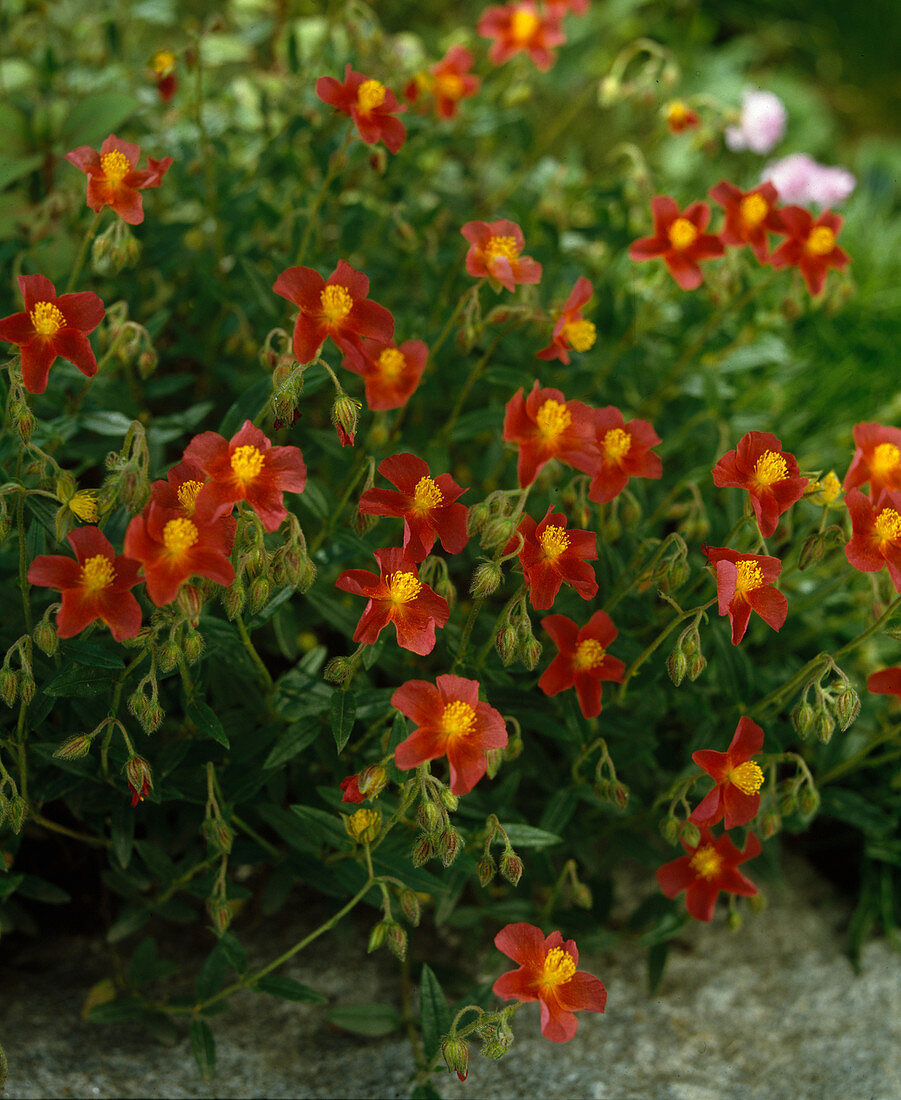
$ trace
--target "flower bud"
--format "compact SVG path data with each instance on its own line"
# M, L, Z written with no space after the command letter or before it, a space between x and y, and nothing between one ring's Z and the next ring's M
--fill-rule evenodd
M819 532L815 532L806 539L799 558L799 570L803 571L822 558L824 551L824 540Z
M688 671L689 678L693 683L699 677L706 667L707 661L705 657L699 653L691 660Z
M332 421L337 430L342 429L352 446L357 428L359 404L342 391L335 400L331 413ZM339 439L341 436L341 431L339 431Z
M271 587L269 580L266 576L258 576L252 582L249 589L248 606L251 614L257 614L265 606L269 599Z
M22 402L16 402L11 404L10 413L13 424L23 442L28 442L34 430L36 423L34 416L28 406Z
M76 482L74 477L69 471L61 471L56 482L56 496L61 503L66 504L72 497L76 490Z
M388 774L384 766L380 764L372 764L364 768L359 774L358 784L360 792L368 798L373 799L379 795L388 783Z
M730 931L736 933L741 929L742 923L742 917L738 910L730 909L727 916L727 924Z
M207 900L207 911L212 921L214 932L219 938L227 931L232 919L232 910L227 901L218 897L214 897Z
M793 792L789 792L779 801L779 812L782 817L788 817L795 813L798 807L797 800Z
M819 740L824 743L829 743L834 732L835 726L835 719L826 711L821 711L816 719L815 726L815 733Z
M35 627L33 634L34 641L38 646L48 657L54 655L58 649L59 645L58 635L55 627L46 619L42 619Z
M385 921L379 921L371 930L368 943L367 953L371 954L382 946L385 942L387 931L387 925Z
M467 519L467 531L469 536L473 537L479 534L487 521L490 517L490 509L483 501L470 507Z
M84 734L80 734L69 738L53 753L54 757L65 760L71 760L78 759L86 755L90 749L91 743L91 738Z
M323 672L323 677L327 682L337 684L342 684L346 682L352 674L354 669L354 662L350 659L346 657L339 657L331 660L326 666Z
M189 630L183 641L183 649L186 660L190 664L194 664L200 657L203 651L204 644L202 635L197 630Z
M392 921L388 926L386 937L387 944L392 953L402 962L406 956L407 950L407 934L404 928L396 921Z
M30 705L34 697L36 689L36 684L34 679L29 672L24 671L23 669L19 686L20 696L26 706Z
M448 1036L442 1041L441 1048L442 1055L449 1071L457 1074L458 1080L462 1082L466 1080L469 1070L469 1051L466 1043L455 1036Z
M421 908L419 900L415 892L409 888L405 888L400 895L400 902L402 911L409 922L415 927L419 925L421 917Z
M500 656L502 661L505 666L509 665L515 657L518 647L517 631L509 624L500 628L497 632L495 642L497 651Z
M226 612L228 618L232 620L238 616L242 611L245 603L246 593L244 586L240 579L236 578L231 586L223 588L220 597Z
M487 762L486 773L489 779L494 779L498 772L504 760L504 753L502 749L489 749L486 753L486 758Z
M418 868L424 865L435 853L431 836L420 836L415 843L411 852L411 861L414 868Z
M814 729L816 715L813 707L805 700L794 709L791 716L793 724L797 732L802 739L806 739Z
M611 799L620 811L625 810L629 796L628 788L622 782L617 782L612 785L611 794Z
M820 805L821 799L818 791L806 785L800 792L798 798L799 807L801 814L805 817L809 817L816 813Z
M478 876L482 887L488 886L493 880L497 871L497 866L495 860L488 852L478 861Z
M423 799L420 803L417 810L417 820L424 832L429 833L433 833L441 827L444 816L439 808L434 802L429 799Z
M439 792L439 796L442 803L448 811L453 812L457 810L459 803L459 798L455 795L446 787L442 787Z
M661 833L666 841L672 845L677 844L680 836L680 829L678 820L674 816L669 816L663 820L660 827Z
M860 711L860 701L857 692L848 683L834 695L833 710L838 720L840 731L845 732L858 716Z
M768 839L775 835L781 828L781 819L779 815L776 811L769 811L760 818L760 833L763 839Z
M521 658L525 666L529 671L533 671L537 665L541 657L542 647L535 637L530 635L521 646Z
M23 799L18 795L14 795L7 801L6 816L9 826L15 834L20 833L24 825L27 815L27 806Z
M461 847L459 834L452 826L440 834L437 840L437 850L442 862L445 867L449 867L457 857Z
M593 900L591 889L584 883L578 882L573 886L572 895L573 904L580 908L588 910L592 908Z
M311 559L307 556L302 556L297 574L296 585L298 591L302 594L306 592L312 585L315 579L316 573L316 568Z
M752 912L759 913L765 909L767 904L766 897L761 891L756 894L747 898L747 903Z
M171 672L177 665L181 650L179 646L173 640L169 640L162 645L157 652L157 667L163 673Z
M125 773L128 784L136 791L141 792L144 788L153 789L151 768L145 759L137 755L133 755L125 764Z
M199 619L204 603L203 593L195 584L184 583L180 586L177 596L177 606L183 617L195 625Z
M518 883L522 875L524 867L522 861L512 849L506 849L503 854L500 863L500 873L509 883L515 887Z
M156 699L150 699L145 709L143 717L138 719L146 734L154 733L161 726L165 716L165 712Z
M208 842L221 854L228 855L231 851L235 835L233 830L221 818L217 818L212 822L207 837Z
M666 668L671 680L676 687L680 685L686 674L688 667L688 661L682 649L677 646L670 654L666 662Z
M153 372L158 364L158 356L155 350L151 348L146 348L138 355L137 362L138 371L142 379L148 378Z
M513 536L517 527L517 520L512 517L505 516L489 520L481 530L481 546L485 549L490 549L500 546L505 546Z
M8 666L3 666L0 670L0 696L9 708L14 705L18 693L19 681L19 674L14 670Z
M700 832L697 826L693 823L687 820L681 823L680 833L682 841L690 847L694 848L698 846L700 842Z
M475 598L484 598L496 591L502 581L503 573L501 566L497 563L492 561L483 561L475 568L470 587L470 593Z

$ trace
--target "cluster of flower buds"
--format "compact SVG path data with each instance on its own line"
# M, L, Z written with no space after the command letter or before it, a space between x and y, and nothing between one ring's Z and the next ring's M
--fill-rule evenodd
M155 732L162 724L165 714L159 702L158 695L158 688L155 668L151 667L150 671L141 679L134 692L127 698L127 706L129 711L137 720L147 735Z
M92 267L97 274L104 276L116 275L125 268L135 266L140 256L140 244L124 221L118 218L109 228L95 238L92 246L91 257Z
M515 660L521 661L529 671L534 670L541 656L542 646L533 633L531 620L527 608L527 593L523 592L520 597L511 602L505 610L498 624L495 639L496 649L506 667Z
M425 558L419 566L419 579L431 588L448 603L448 607L453 609L457 595L456 588L450 579L447 561L443 558L434 554Z
M149 454L144 426L136 420L129 425L121 451L108 453L105 463L108 473L99 492L97 504L99 515L105 515L119 504L130 512L137 513L142 509L150 498L151 490L149 475Z
M523 862L513 848L506 833L493 813L486 821L486 834L482 856L478 864L478 873L481 885L485 887L492 882L498 870L498 865L490 850L494 843L503 843L503 850L499 863L499 869L502 877L515 887L518 883L524 870Z
M36 689L32 666L33 648L31 635L22 635L6 652L0 672L0 698L10 708L14 706L17 698L21 698L25 705L29 705L34 697ZM14 669L11 663L14 655L20 668Z
M674 685L678 687L687 674L692 683L700 676L708 662L702 653L697 617L680 635L666 662L667 671Z
M518 514L514 514L514 500L521 495L519 490L499 490L492 493L482 501L469 509L467 529L471 537L479 536L482 549L489 550L505 547L515 534L519 520Z
M511 1016L517 1005L511 1005L498 1012L482 1014L476 1026L476 1033L482 1041L483 1045L480 1053L484 1056L497 1061L506 1054L514 1038L511 1023Z
M16 359L9 364L9 389L7 394L6 411L6 422L14 428L23 442L28 443L36 424L35 418L29 406L25 388L22 381L21 369Z
M433 857L439 857L445 867L450 866L458 856L462 845L460 835L451 823L448 811L455 812L459 799L446 787L432 776L424 791L415 815L421 831L414 844L411 854L413 865L418 868Z
M830 661L826 666L821 668L806 684L801 694L800 701L792 713L792 722L800 737L805 740L812 734L824 743L830 742L837 723L842 732L846 731L856 719L860 710L859 696L844 673ZM836 673L836 680L824 687L821 682L823 677L830 669Z

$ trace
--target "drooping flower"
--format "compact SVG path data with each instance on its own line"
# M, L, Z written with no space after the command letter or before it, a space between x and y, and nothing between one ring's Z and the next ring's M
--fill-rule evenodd
M436 112L440 118L451 119L456 115L460 101L475 95L480 87L480 79L470 71L474 62L473 53L460 45L450 48L442 60L431 67L428 72L420 72L405 88L405 97L412 102L417 102L421 93L430 96L434 103Z
M724 136L727 147L734 151L749 150L760 155L768 153L777 145L784 135L787 119L787 112L781 99L773 93L754 89L749 89L744 92L740 120L738 124L726 128Z
M524 397L523 390L518 391L506 406L503 433L504 441L519 444L518 477L521 488L529 485L548 461L554 458L584 472L592 472L598 462L592 410L582 402L566 400L561 391L551 388L541 388L537 379L528 395Z
M538 686L546 695L555 695L568 688L575 687L581 710L585 718L594 718L601 712L602 681L621 682L625 669L624 662L606 652L618 633L607 613L601 610L595 612L584 626L579 628L574 621L563 615L552 615L542 618L542 625L560 651L539 679Z
M363 377L367 404L372 411L390 410L404 406L419 385L428 358L428 347L422 340L408 340L398 346L393 342L363 339L359 348L348 348L342 364L344 368Z
M521 255L524 244L524 238L521 228L515 223L502 219L491 223L476 221L466 223L461 229L461 233L471 244L465 259L465 266L468 273L477 277L487 277L496 289L499 284L512 292L518 284L536 284L540 281L542 270L541 265L528 256Z
M435 684L419 680L408 681L395 691L390 704L417 724L417 728L395 749L395 763L398 768L406 770L442 756L447 756L450 770L450 791L457 796L469 793L487 770L487 751L507 746L508 736L502 715L487 703L478 701L479 682L448 674L438 676Z
M579 276L568 298L554 324L551 343L536 354L538 358L546 360L560 359L565 365L570 363L569 351L585 352L594 345L596 338L596 328L593 323L583 318L581 310L593 295L593 286L587 278Z
M86 526L72 531L66 536L75 554L75 559L60 555L42 555L35 558L28 569L27 578L30 584L58 589L61 593L61 606L56 619L57 632L60 638L69 638L79 633L98 618L107 625L117 642L137 636L141 626L141 609L135 597L129 590L138 583L138 563L127 556L117 556L110 542L96 527Z
M587 972L577 970L579 951L573 939L564 942L561 932L555 931L546 937L538 927L524 922L506 925L493 940L497 948L519 965L519 969L502 974L493 985L493 992L506 1000L515 999L524 1002L536 1001L540 1003L541 1033L552 1042L564 1042L573 1038L579 1026L574 1014L578 1011L605 1012L607 993L601 981Z
M827 210L815 220L810 212L798 206L789 206L779 210L787 238L774 252L770 259L771 266L776 269L791 266L798 267L811 294L818 295L823 291L828 269L833 267L842 270L850 263L850 257L836 244L836 238L842 224L842 217Z
M739 851L726 832L715 840L707 827L701 826L699 844L694 848L682 841L687 854L660 867L656 873L661 890L668 898L674 898L684 890L686 894L686 907L691 917L706 922L712 920L716 899L721 891L742 896L755 896L758 892L758 888L737 869L739 865L761 853L761 845L755 834L749 834L743 851Z
M395 115L406 109L399 105L395 95L380 82L355 71L347 63L343 83L331 76L320 77L316 83L316 94L319 99L351 118L361 139L369 145L382 141L391 153L397 154L404 142L406 133L404 125Z
M134 754L128 760L125 767L127 783L132 795L131 804L133 808L146 798L153 786L151 768L145 759Z
M786 619L788 606L785 596L775 588L774 584L782 569L782 562L777 557L743 554L727 548L704 546L703 551L714 568L716 577L719 615L729 615L732 632L732 645L738 645L745 635L752 609L773 629L779 632Z
M99 152L88 146L81 146L67 153L65 159L88 175L87 190L87 206L97 213L108 205L128 224L140 224L144 219L141 190L159 187L165 174L172 163L171 156L158 160L148 156L146 169L137 169L140 152L140 146L119 139L113 133L104 140Z
M693 761L714 779L715 785L691 814L689 820L697 825L711 827L723 819L726 830L747 824L758 812L760 801L759 791L764 782L764 774L759 765L752 761L751 757L761 752L764 739L763 730L744 715L739 721L727 751L699 750L692 754Z
M872 422L856 424L853 429L856 450L842 485L845 490L857 488L869 481L870 487L870 499L875 500L883 490L901 491L901 429Z
M588 494L590 500L601 503L612 501L623 489L631 477L658 479L662 477L662 463L658 455L650 449L662 441L648 421L635 418L626 424L620 410L612 405L592 411L598 457L589 472L593 475Z
M449 616L448 602L418 579L418 568L402 547L375 549L374 554L379 567L379 575L355 568L342 573L335 582L336 587L353 594L367 597L368 601L353 636L354 641L372 645L386 626L392 622L396 629L398 645L420 655L430 654L436 643L435 628L444 626Z
M845 501L852 520L852 536L845 547L846 558L853 567L864 572L877 572L887 565L893 584L901 593L901 493L884 491L874 504L857 489L852 489L846 494Z
M170 102L174 95L177 88L177 79L175 71L177 59L175 53L168 49L160 49L155 52L150 60L150 67L155 77L158 94L164 103Z
M218 535L220 548L225 555L229 554L236 534L236 520L228 513L223 514L216 498L207 487L211 486L202 467L195 462L184 460L168 470L167 479L154 481L151 486L151 500L177 515L193 520L196 513L200 526L211 527L210 542Z
M584 599L591 599L597 594L598 586L593 567L588 562L597 560L596 533L577 529L567 529L567 518L564 514L554 513L551 505L544 518L538 523L529 515L523 517L517 529L523 540L518 556L529 590L530 600L534 608L544 610L551 608L562 584L567 583ZM503 553L512 553L516 545L515 536Z
M484 37L495 39L488 52L489 60L496 65L503 64L518 52L527 52L539 71L548 71L556 59L553 48L564 43L566 39L559 22L559 17L550 12L540 13L533 0L518 0L502 6L491 7L481 15L476 28L478 34Z
M671 133L680 133L690 128L697 128L700 124L700 115L681 100L675 100L668 103L664 110L664 116L668 127Z
M362 273L357 271L341 259L327 280L310 267L290 267L280 274L273 287L275 292L297 306L299 310L293 333L293 354L298 363L307 363L313 360L327 337L331 337L340 350L346 353L351 349L360 349L362 336L389 343L394 332L394 319L387 309L368 299L369 279Z
M736 449L728 452L718 461L712 471L714 484L720 487L735 487L747 489L763 538L770 537L775 531L779 517L802 496L809 480L800 476L796 459L791 453L782 451L780 440L771 433L752 431L741 437Z
M901 700L901 667L894 666L872 673L867 679L867 689L870 693L893 695Z
M257 513L267 531L275 531L288 514L283 503L283 492L303 493L307 473L300 449L294 446L273 446L262 431L247 420L229 442L213 431L200 434L190 442L184 453L185 460L198 466L211 480L205 491L221 515L236 501L246 500Z
M779 212L776 208L778 197L775 187L771 183L765 182L745 192L724 179L709 191L710 196L725 209L725 223L719 234L724 243L738 247L749 246L760 264L766 263L769 255L768 232L780 234L784 232Z
M420 562L430 553L437 537L448 554L459 554L468 542L467 523L468 508L456 500L466 491L448 473L432 477L427 463L415 455L403 453L388 457L379 464L379 473L394 485L398 491L375 488L368 489L361 496L358 509L362 514L404 517L403 548L412 561Z
M695 289L701 284L703 277L698 261L719 257L724 254L724 246L719 237L704 232L710 218L710 207L704 202L695 202L681 213L675 200L668 196L656 196L650 201L655 230L653 236L639 239L630 245L629 254L636 263L661 257L675 280L683 290Z
M364 801L366 796L360 791L359 782L359 776L355 773L342 780L339 786L342 793L342 803L360 803Z
M54 284L42 275L18 276L18 283L24 302L25 310L0 320L0 340L17 345L20 350L23 384L30 393L45 393L50 367L58 356L71 362L87 377L93 377L97 370L96 359L87 336L103 319L105 312L103 301L91 291L57 296Z
M814 203L825 208L835 207L847 199L856 187L856 178L844 168L820 165L805 153L796 153L768 164L762 175L762 180L772 182L776 188L780 201L804 206Z

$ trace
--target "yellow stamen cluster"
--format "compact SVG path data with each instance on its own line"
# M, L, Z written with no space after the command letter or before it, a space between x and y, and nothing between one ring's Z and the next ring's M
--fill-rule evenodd
M462 98L464 93L464 83L462 77L457 74L452 72L442 74L438 74L434 78L435 93L446 98L456 100Z
M758 192L744 196L739 205L741 220L747 228L755 228L763 222L769 211L770 207L766 200Z
M151 68L158 76L163 77L169 74L175 68L176 62L176 56L171 50L158 50L153 56L151 60Z
M245 484L258 476L262 470L265 460L265 454L258 448L252 445L244 445L236 448L231 457L231 468L236 478Z
M576 965L571 956L561 947L555 947L549 951L544 962L540 984L547 986L558 986L569 982L576 973Z
M883 508L875 518L875 528L881 540L894 540L901 539L901 515L893 508Z
M698 230L692 222L685 218L679 217L674 220L668 231L668 237L673 248L680 250L688 249L698 238Z
M386 348L380 354L377 361L377 365L383 376L392 381L400 376L403 372L406 365L406 361L404 356L397 348Z
M741 560L736 563L737 574L736 583L736 592L741 596L764 585L764 580L760 564L752 560Z
M422 588L422 584L413 573L399 571L388 575L387 584L391 601L396 606L405 604L417 598Z
M689 112L687 106L681 101L677 100L669 103L666 108L665 113L665 117L668 124L677 127L684 126L688 118Z
M570 545L570 536L562 526L548 524L539 535L539 541L545 557L553 561L557 559Z
M579 352L587 351L593 346L596 340L596 326L588 320L581 319L563 325L563 333L572 348Z
M357 93L357 107L362 113L367 113L382 105L386 97L386 87L377 80L371 79L361 83Z
M203 486L202 482L193 479L183 482L176 490L176 494L179 502L187 515L193 515L195 510L197 497L200 491Z
M766 450L758 459L754 468L754 477L759 486L764 487L786 479L789 475L787 463L781 453Z
M713 846L708 844L698 849L689 862L689 866L699 877L709 880L716 878L720 874L723 863L723 859Z
M84 563L81 570L81 586L91 592L97 592L110 586L113 582L116 575L113 563L109 558L103 555L96 555L87 559Z
M825 256L832 252L836 244L835 234L831 229L825 226L817 226L812 230L806 243L806 248L808 252L816 256Z
M345 826L350 836L361 843L371 843L376 837L380 829L382 818L380 811L367 808L361 808L345 819Z
M574 668L583 671L596 667L602 663L606 654L604 647L595 639L584 639L577 645L573 661Z
M520 254L520 249L513 237L507 236L492 236L486 242L483 249L488 258L496 258L501 257L505 258L512 264L517 260Z
M542 405L536 415L536 423L542 437L550 443L570 427L572 420L571 414L565 405L549 398Z
M344 319L350 312L353 306L353 299L347 288L339 284L334 285L327 285L322 291L320 296L322 311L326 321L330 325L335 325Z
M617 461L629 453L631 446L631 434L623 429L619 428L612 428L605 433L602 443L602 448L606 456L613 461Z
M97 521L98 517L97 498L98 490L79 490L68 500L68 506L71 512L79 519L84 522L93 523Z
M441 491L431 477L424 476L416 483L413 500L414 507L419 511L427 511L441 505L444 499Z
M833 503L837 498L841 490L841 483L834 471L831 471L813 485L814 490L809 497L815 503L825 505Z
M901 452L896 445L887 442L876 445L871 462L871 469L879 478L884 478L898 468L901 457Z
M728 774L728 780L746 795L756 794L764 783L764 774L761 768L752 761L747 761L730 770Z
M42 301L36 303L30 312L29 316L36 333L43 336L52 336L66 324L64 316L57 306L50 302Z
M442 713L441 724L443 732L453 737L465 736L471 734L474 728L476 720L476 714L474 708L464 701L458 700L445 705Z
M512 16L510 24L510 36L518 44L525 44L532 38L540 26L540 19L536 14L525 9L517 9Z
M104 154L100 156L101 168L107 181L115 183L122 181L127 174L131 171L133 166L122 151L115 150Z
M173 555L181 555L197 542L199 535L198 527L190 520L185 518L176 518L167 522L163 530L163 543L169 553Z

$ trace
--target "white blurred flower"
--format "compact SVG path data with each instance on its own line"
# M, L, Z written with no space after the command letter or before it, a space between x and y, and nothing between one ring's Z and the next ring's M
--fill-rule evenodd
M768 164L762 173L761 182L770 181L775 187L781 202L804 205L816 204L825 208L835 206L847 199L856 186L856 178L844 168L820 165L805 153L796 153Z
M726 144L732 151L742 151L748 149L758 154L768 154L783 137L787 119L787 112L780 98L771 92L749 89L744 92L739 126L727 126L724 137Z

